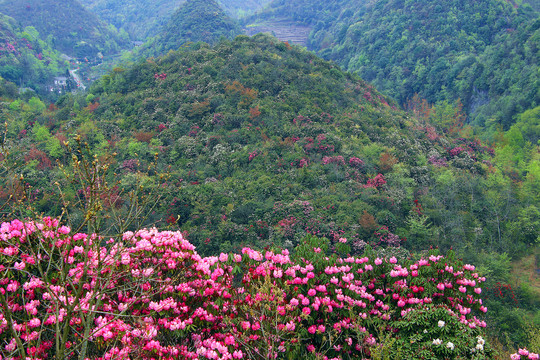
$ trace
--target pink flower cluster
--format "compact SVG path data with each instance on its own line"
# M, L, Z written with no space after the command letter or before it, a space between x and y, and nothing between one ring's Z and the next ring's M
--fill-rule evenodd
M386 182L384 175L383 175L379 173L379 174L372 179L368 179L367 184L363 186L366 188L377 188L387 183Z
M360 159L356 157L351 157L349 161L349 165L356 168L361 168L364 164L364 162Z
M258 155L259 155L258 151L252 151L254 152L250 152L249 155L248 161L251 162L253 159L254 158Z
M459 146L460 147L456 147L450 150L449 149L449 154L454 157L459 155L460 154L464 151L466 151L463 148Z
M326 164L330 164L345 165L345 161L343 157L344 156L324 156L322 160L322 163L326 165Z
M474 272L474 267L434 254L420 260L401 263L394 257L387 259L368 254L343 258L326 254L329 244L317 238L309 238L295 250L294 257L287 250L263 251L245 248L240 253L201 258L180 232L160 232L155 229L124 233L121 238L107 241L92 234L70 234L70 229L47 217L42 223L14 221L0 225L0 293L8 307L0 312L0 352L9 358L19 355L18 343L22 343L28 357L34 359L50 357L54 354L58 338L57 326L69 329L62 343L66 348L66 358L70 358L69 348L88 341L97 359L139 358L144 359L215 359L276 358L286 353L301 357L311 352L322 358L369 357L370 349L381 342L386 330L394 334L400 330L392 325L417 309L442 308L476 336L486 324L475 316L485 310L479 297L479 285L484 279ZM91 319L90 328L83 325ZM86 330L89 338L82 338Z
M540 355L536 353L530 352L525 348L522 349L520 348L517 353L512 354L510 358L511 358L511 360L527 359L534 360L538 360L540 357ZM522 357L523 355L523 359Z

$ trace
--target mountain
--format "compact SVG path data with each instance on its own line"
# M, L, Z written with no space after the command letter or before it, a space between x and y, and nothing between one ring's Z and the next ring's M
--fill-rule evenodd
M493 289L510 281L510 256L517 260L535 251L540 231L540 174L538 145L529 142L536 138L535 111L521 114L518 127L498 134L500 141L492 147L482 143L464 123L465 116L458 103L444 103L433 107L416 97L406 113L362 79L307 51L262 34L252 37L242 36L213 45L192 42L159 58L151 58L126 68L118 67L98 81L83 95L67 95L40 113L40 103L18 100L2 105L9 118L7 141L37 212L59 217L58 199L86 204L85 186L75 186L60 174L80 174L77 160L87 154L102 178L101 198L104 229L113 225L111 218L125 219L138 210L145 218L130 228L154 225L183 231L201 254L213 255L249 247L279 246L292 250L307 234L327 237L333 247L346 237L352 254L360 254L368 243L385 254L419 253L431 247L452 248L468 263L475 263L491 275L488 285ZM532 319L539 303L536 291L516 288L519 310L509 296L488 296L487 307L493 306L493 334L507 332L510 340L525 343L524 319ZM9 199L12 178L5 176L0 179L0 200ZM74 228L85 220L80 210L70 205L69 218ZM129 190L142 195L151 210L141 210ZM66 142L75 149L82 144L73 164L63 147ZM522 323L506 330L499 324L518 319Z
M144 40L157 34L178 7L186 1L184 0L157 0L153 1L135 0L122 1L116 0L81 0L81 3L102 19L113 25L117 28L125 31L135 40Z
M221 8L217 2L213 0L187 0L172 16L167 24L159 35L155 43L158 47L160 53L176 49L187 42L195 42L202 41L211 44L216 43L221 37L232 38L241 33L241 29L238 23L229 17Z
M248 20L247 24L271 23L278 20L309 27L310 32L305 44L325 58L334 60L347 70L356 72L363 78L404 105L417 93L432 103L460 99L471 121L479 126L499 124L507 129L515 120L515 115L533 106L540 100L536 91L538 82L539 14L527 5L519 6L515 3L498 0L485 0L468 3L452 0L434 2L421 0L410 1L396 0L383 0L371 2L333 1L275 0L262 13Z
M29 88L39 92L43 95L45 92L45 85L52 83L52 77L60 75L65 75L67 71L67 64L60 56L59 52L52 48L50 43L46 42L35 28L30 26L21 29L13 18L0 14L0 75L1 77L22 87Z
M219 0L219 3L228 14L236 18L240 18L260 10L265 6L271 2L271 0Z
M144 40L156 35L160 32L161 28L166 25L171 16L186 0L157 0L149 2L142 0L130 0L126 1L112 0L81 0L81 3L104 20L118 28L124 30L135 40ZM228 15L234 17L240 17L252 13L266 5L271 0L220 0L218 2Z
M71 56L82 58L87 57L95 57L99 51L105 54L115 53L129 45L129 39L120 36L115 29L110 28L93 14L88 11L76 0L50 0L46 1L34 0L23 1L13 0L3 0L0 4L0 12L13 18L23 27L32 26L56 49Z

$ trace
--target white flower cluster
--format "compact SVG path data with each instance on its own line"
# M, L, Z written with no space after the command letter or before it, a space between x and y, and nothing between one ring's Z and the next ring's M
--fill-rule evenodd
M477 351L483 351L484 349L485 340L480 336L477 336L477 344L474 349L473 347L471 350L472 354L473 353Z
M445 326L445 322L443 320L439 320L441 321L438 321L438 327L442 328L443 327Z

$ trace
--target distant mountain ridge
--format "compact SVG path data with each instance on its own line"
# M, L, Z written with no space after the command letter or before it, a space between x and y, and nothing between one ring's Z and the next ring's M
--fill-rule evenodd
M20 23L22 27L31 26L35 27L43 37L51 36L51 40L55 48L71 56L80 57L94 56L99 52L106 54L119 52L121 48L129 46L129 40L126 36L121 37L116 30L109 27L86 9L77 0L49 0L45 1L35 0L20 1L16 0L3 0L0 4L0 12L12 17Z
M155 0L150 2L143 0L81 0L81 3L104 20L112 24L119 29L123 29L127 31L134 40L143 40L156 35L160 32L161 28L166 25L172 15L181 5L185 3L185 0ZM239 17L254 12L270 2L270 0L219 0L218 2L228 15L232 17Z
M177 8L185 2L185 0L155 0L150 2L143 0L129 0L125 1L113 0L81 0L81 3L102 19L112 24L119 29L123 29L130 35L133 40L144 40L157 34Z
M229 17L215 0L187 0L172 16L169 21L160 34L157 41L164 51L171 50L175 50L183 44L187 42L195 42L202 41L211 44L216 43L221 37L232 38L242 32L238 23Z

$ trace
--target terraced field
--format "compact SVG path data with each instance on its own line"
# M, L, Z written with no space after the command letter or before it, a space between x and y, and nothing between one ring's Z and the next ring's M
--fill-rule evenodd
M266 22L262 24L252 25L245 28L246 33L251 36L260 33L269 33L275 36L282 41L287 41L292 44L304 46L307 46L307 42L311 27L297 25L290 21L286 20L275 20L277 21Z

